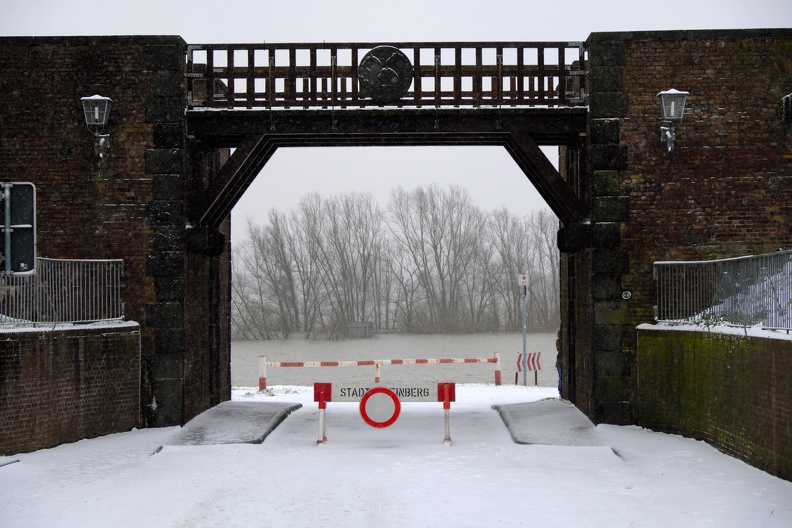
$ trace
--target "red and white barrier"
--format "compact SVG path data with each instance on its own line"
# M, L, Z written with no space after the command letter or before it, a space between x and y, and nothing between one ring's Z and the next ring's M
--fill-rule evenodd
M360 413L365 422L375 428L383 428L392 425L400 415L401 401L416 402L443 402L445 429L444 444L452 445L450 434L450 403L455 401L455 383L440 382L438 383L424 383L396 386L383 386L369 387L357 384L339 383L341 384L314 383L314 400L319 406L319 436L316 444L323 444L327 442L325 413L328 402L360 402Z
M370 366L375 366L375 374L374 383L380 383L380 375L381 365L411 365L434 364L472 364L481 363L494 364L494 375L495 385L501 385L500 353L495 353L492 358L443 358L421 359L414 358L402 359L368 360L333 361L313 361L293 362L289 361L275 362L267 362L264 356L259 356L259 391L265 390L267 386L267 367L292 368L337 367Z

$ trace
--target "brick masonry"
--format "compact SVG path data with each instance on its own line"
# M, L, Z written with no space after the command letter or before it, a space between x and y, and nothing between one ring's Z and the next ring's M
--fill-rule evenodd
M792 340L719 334L702 331L664 331L646 328L638 330L638 362L640 366L638 390L639 425L665 432L687 436L706 441L720 450L781 478L792 480Z
M0 332L0 456L56 446L60 444L132 429L141 425L140 399L140 327L135 323L124 323L123 326L6 332Z
M185 42L177 36L128 37L0 37L0 88L5 96L0 110L0 178L35 183L37 190L38 256L57 258L123 259L124 263L123 299L127 319L140 322L141 357L139 410L143 426L179 425L211 405L230 398L228 308L212 302L227 303L230 280L228 246L212 256L188 246L184 201L187 169L184 129L185 94L184 90ZM106 133L110 134L110 149L103 161L94 155L94 139L85 126L80 97L101 94L114 100ZM213 291L213 295L185 290L186 284ZM195 369L205 354L211 354L212 362ZM210 352L193 346L211 343ZM221 228L228 234L228 222Z
M572 257L572 268L591 263L577 274L590 272L592 320L578 320L577 335L591 336L591 348L576 346L575 365L591 365L592 376L580 380L572 396L595 422L638 423L639 413L636 405L639 359L635 326L653 321L656 299L651 267L654 261L711 259L763 253L792 246L792 138L784 125L782 99L792 91L792 30L687 31L592 34L587 42L589 51L591 195L591 247ZM690 92L683 121L677 127L676 149L671 154L659 140L662 123L657 92L671 88ZM631 293L629 301L620 297L625 290Z

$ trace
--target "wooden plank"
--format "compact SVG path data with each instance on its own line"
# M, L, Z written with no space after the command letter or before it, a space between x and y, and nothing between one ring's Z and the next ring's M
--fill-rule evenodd
M255 58L255 49L252 47L248 47L247 52L246 86L247 98L247 109L253 108L253 104L256 98L255 91L255 78L254 74Z
M413 78L414 102L416 106L421 107L422 88L421 65L420 53L422 48L416 46L414 49L413 72Z

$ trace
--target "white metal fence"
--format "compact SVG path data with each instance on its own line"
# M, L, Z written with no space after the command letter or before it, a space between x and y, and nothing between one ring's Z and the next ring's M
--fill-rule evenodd
M725 324L745 327L758 326L768 329L792 330L792 251L780 251L772 254L708 261L671 261L654 263L654 278L656 282L658 303L655 309L655 317L657 321L683 323L710 326L717 324Z
M86 260L37 258L36 273L31 275L0 275L0 326L9 327L43 326L61 323L84 323L120 319L124 316L120 293L123 273L123 260Z

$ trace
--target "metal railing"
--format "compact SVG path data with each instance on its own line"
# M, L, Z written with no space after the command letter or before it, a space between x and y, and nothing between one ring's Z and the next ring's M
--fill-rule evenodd
M84 323L122 319L124 315L120 292L123 274L123 260L85 260L37 258L35 275L0 275L0 327L27 327L44 326L62 323Z
M724 324L744 327L757 326L767 329L792 330L792 251L780 251L775 253L722 260L702 261L654 262L654 271L658 302L655 315L656 321L710 326Z
M516 42L458 43L390 43L405 54L412 64L412 84L401 98L387 106L437 107L444 106L581 106L585 104L585 73L586 51L583 42ZM358 108L384 105L369 99L361 88L358 76L358 64L376 44L211 44L187 45L187 63L188 107L195 108Z

